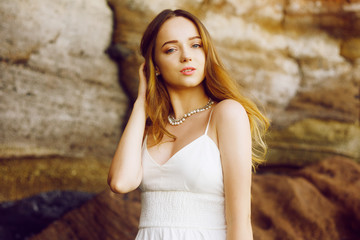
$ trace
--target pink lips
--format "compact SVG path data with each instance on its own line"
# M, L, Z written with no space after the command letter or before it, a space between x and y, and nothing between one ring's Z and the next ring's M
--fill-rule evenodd
M183 68L180 72L185 75L191 75L195 72L196 68L192 67L187 67Z

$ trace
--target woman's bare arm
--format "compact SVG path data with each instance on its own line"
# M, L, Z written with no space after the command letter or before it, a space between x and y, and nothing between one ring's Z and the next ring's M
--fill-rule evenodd
M251 222L251 185L252 165L251 134L249 120L246 112L241 104L233 100L224 100L218 104L217 108L216 125L219 146L222 162L224 177L225 205L225 210L227 225L227 240L252 240L253 236Z
M144 64L142 64L139 69L139 88L137 100L135 101L131 115L120 140L111 164L108 176L108 183L112 191L116 193L126 193L136 189L139 185L142 179L141 149L145 126L146 117L145 110L146 79L143 72Z

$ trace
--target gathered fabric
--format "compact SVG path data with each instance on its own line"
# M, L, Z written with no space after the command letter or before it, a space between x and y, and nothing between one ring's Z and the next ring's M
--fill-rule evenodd
M222 168L219 149L212 139L207 135L211 114L210 115L205 133L194 140L181 149L176 153L163 165L158 164L151 156L147 149L147 137L145 137L142 150L143 179L140 185L141 192L141 213L138 233L135 240L226 240L225 204Z

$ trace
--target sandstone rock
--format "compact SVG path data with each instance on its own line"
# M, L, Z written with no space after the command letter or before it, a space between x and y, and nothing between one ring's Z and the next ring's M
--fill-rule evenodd
M341 55L347 59L351 60L355 60L360 58L360 38L351 38L343 41L341 48Z
M360 194L358 190L360 186L360 166L351 160L343 158L332 158L296 171L280 174L265 172L253 176L252 199L252 216L254 239L259 240L287 239L291 240L296 239L314 239L318 240L339 239L345 239L350 240L359 239L360 233L358 227L360 223ZM140 207L138 191L125 195L115 195L109 192L105 191L79 208L70 212L36 236L31 240L51 239L55 240L80 239L89 240L96 239L134 239L137 229Z
M0 70L1 74L0 93L0 158L7 158L34 156L38 157L55 155L73 157L96 157L110 160L121 132L122 122L125 116L128 102L118 83L118 71L115 63L109 59L105 52L111 40L112 28L112 13L105 1L65 0L53 2L45 2L40 0L30 1L1 1L0 6L0 14L2 19L0 27Z
M71 158L44 158L26 158L22 159L0 160L0 174L1 178L0 185L0 202L18 200L29 197L42 192L47 192L55 190L68 190L84 192L98 193L107 187L107 175L109 167L109 163L101 160L88 158L81 159Z
M108 0L114 11L116 24L114 38L114 45L120 45L122 49L127 49L135 55L119 61L123 81L134 97L136 93L136 71L141 59L137 50L143 29L157 13L166 8L182 8L194 13L202 20L212 36L219 53L232 76L244 87L246 94L264 107L267 115L271 118L274 131L290 128L294 123L309 119L318 119L322 121L336 121L347 126L349 131L353 126L357 127L360 114L360 81L358 43L360 21L358 3L350 1L306 1L302 0L288 1L217 1L197 1L190 4L186 1L148 1L142 4L138 1L129 2L114 0ZM302 159L302 151L293 150L290 144L277 149L288 137L277 134L271 142L271 146L275 148L269 158L269 162L286 164L287 159ZM313 148L306 155L307 162L313 162L324 157L321 151ZM305 145L306 135L298 135L293 140ZM340 153L358 159L358 153L353 151ZM352 149L353 140L343 143ZM313 131L306 134L315 135L320 133L313 127ZM337 131L331 127L335 125L329 124L329 131ZM329 152L337 154L336 147ZM314 138L322 139L321 135ZM320 144L326 145L327 141ZM306 148L313 147L309 144ZM306 164L300 162L294 164Z
M315 119L305 119L305 120L297 122L282 130L272 130L269 142L270 149L269 152L269 158L273 160L268 163L268 165L277 164L283 164L286 162L287 165L300 166L300 165L309 164L314 161L318 161L327 157L336 155L343 156L360 161L360 127L350 123L343 123L335 121L330 121Z
M333 239L359 239L360 233L357 226L359 226L360 195L358 190L360 186L360 166L350 160L342 158L333 158L294 172L290 174L282 175L267 174L254 176L254 180L252 192L253 196L253 213L254 239Z
M164 8L183 8L192 12L204 22L213 37L217 49L230 73L244 88L247 94L264 107L266 114L272 119L272 128L269 137L270 152L268 165L305 165L331 155L347 156L359 161L359 148L360 136L352 134L358 132L360 115L360 61L358 52L360 27L359 9L357 1L345 1L265 0L243 1L232 0L220 1L189 0L131 1L110 0L106 1L66 0L47 2L40 0L26 1L0 1L0 159L4 160L0 168L3 177L1 183L7 190L0 195L1 200L19 199L39 192L73 187L72 183L79 183L77 190L98 192L106 177L106 169L115 149L127 115L128 105L136 97L138 67L142 59L139 53L140 38L146 26L154 16ZM71 167L71 160L77 167L80 162L92 169L102 162L100 170L96 175L91 171L78 171L76 177L69 174ZM67 159L64 164L66 178L52 168L53 159L58 165L58 159ZM26 175L18 171L9 171L8 166L27 166ZM38 169L38 161L49 161L45 168ZM30 171L31 167L36 168L36 174ZM336 137L324 136L326 132ZM108 53L115 61L109 60ZM22 162L36 159L26 164Z

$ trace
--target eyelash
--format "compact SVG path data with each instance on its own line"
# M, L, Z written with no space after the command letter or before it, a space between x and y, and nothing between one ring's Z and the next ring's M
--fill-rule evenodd
M167 50L164 52L167 54L169 54L173 52L172 50L176 51L175 50L174 48L171 48Z
M193 48L196 44L197 47L195 48L201 48L202 46L202 44L198 43L194 44L192 46Z
M171 48L165 51L166 54L170 54L174 52L176 49L175 48ZM192 48L201 48L202 46L202 44L198 43L196 43L192 45Z

